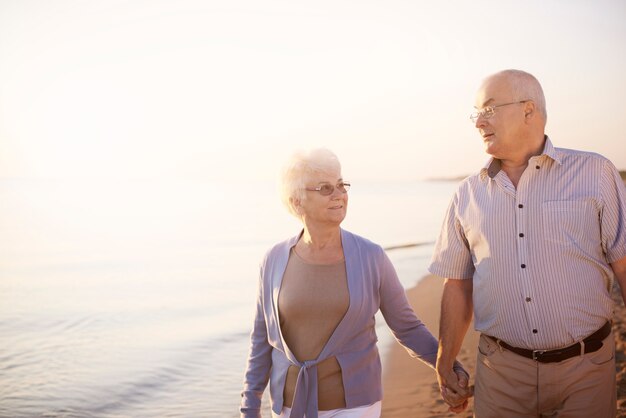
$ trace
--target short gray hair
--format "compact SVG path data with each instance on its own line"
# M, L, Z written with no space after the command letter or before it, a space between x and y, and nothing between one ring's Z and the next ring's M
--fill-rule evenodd
M328 173L334 171L341 171L341 166L339 160L335 154L329 150L324 148L320 148L307 151L296 151L287 161L282 171L280 181L280 195L283 203L292 215L300 218L295 206L295 200L304 201L306 198L305 188L307 184L316 173Z
M494 76L504 76L509 81L513 91L515 99L520 100L529 99L535 102L537 109L544 119L544 122L547 121L547 111L544 93L540 83L532 74L520 70L508 69L494 74Z

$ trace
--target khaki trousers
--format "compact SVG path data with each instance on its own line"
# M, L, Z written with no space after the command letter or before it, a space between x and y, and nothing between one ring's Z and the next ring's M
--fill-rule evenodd
M545 418L549 417L568 418L615 418L617 403L616 397L615 354L614 338L612 333L603 341L603 345L598 351L578 356L556 363L540 363L516 354L498 346L496 342L488 337L481 335L478 348L475 384L474 416L478 418Z

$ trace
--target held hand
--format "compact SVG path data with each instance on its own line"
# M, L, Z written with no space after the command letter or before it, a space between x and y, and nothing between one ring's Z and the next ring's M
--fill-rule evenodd
M449 410L455 413L459 413L465 410L468 405L468 398L473 395L473 387L468 385L468 377L466 373L460 370L450 371L437 374L442 398L449 406Z

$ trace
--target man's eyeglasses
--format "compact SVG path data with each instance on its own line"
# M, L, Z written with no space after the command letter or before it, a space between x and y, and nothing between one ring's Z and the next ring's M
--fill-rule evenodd
M530 101L529 99L524 100L507 103L496 105L487 106L471 114L469 118L474 124L478 119L481 115L484 119L488 119L492 117L495 113L495 109L499 107L515 104L524 103Z
M307 188L304 190L311 191L315 191L319 192L322 196L327 196L332 194L336 188L343 193L347 193L350 188L350 183L341 181L334 186L329 183L324 183L320 185L315 188Z

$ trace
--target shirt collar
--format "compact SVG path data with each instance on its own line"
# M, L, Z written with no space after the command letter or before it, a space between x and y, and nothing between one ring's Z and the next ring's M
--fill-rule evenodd
M538 158L540 158L544 156L546 156L550 158L560 165L562 164L562 162L560 154L553 145L548 136L546 134L545 139L545 144L544 149L542 153Z
M545 141L544 144L544 148L541 154L537 156L531 157L531 159L540 159L549 158L553 160L558 164L562 164L562 162L559 153L553 145L551 141L547 135L544 136ZM491 157L483 167L480 171L479 175L481 180L484 180L487 176L492 179L500 172L501 168L501 162L498 158Z

